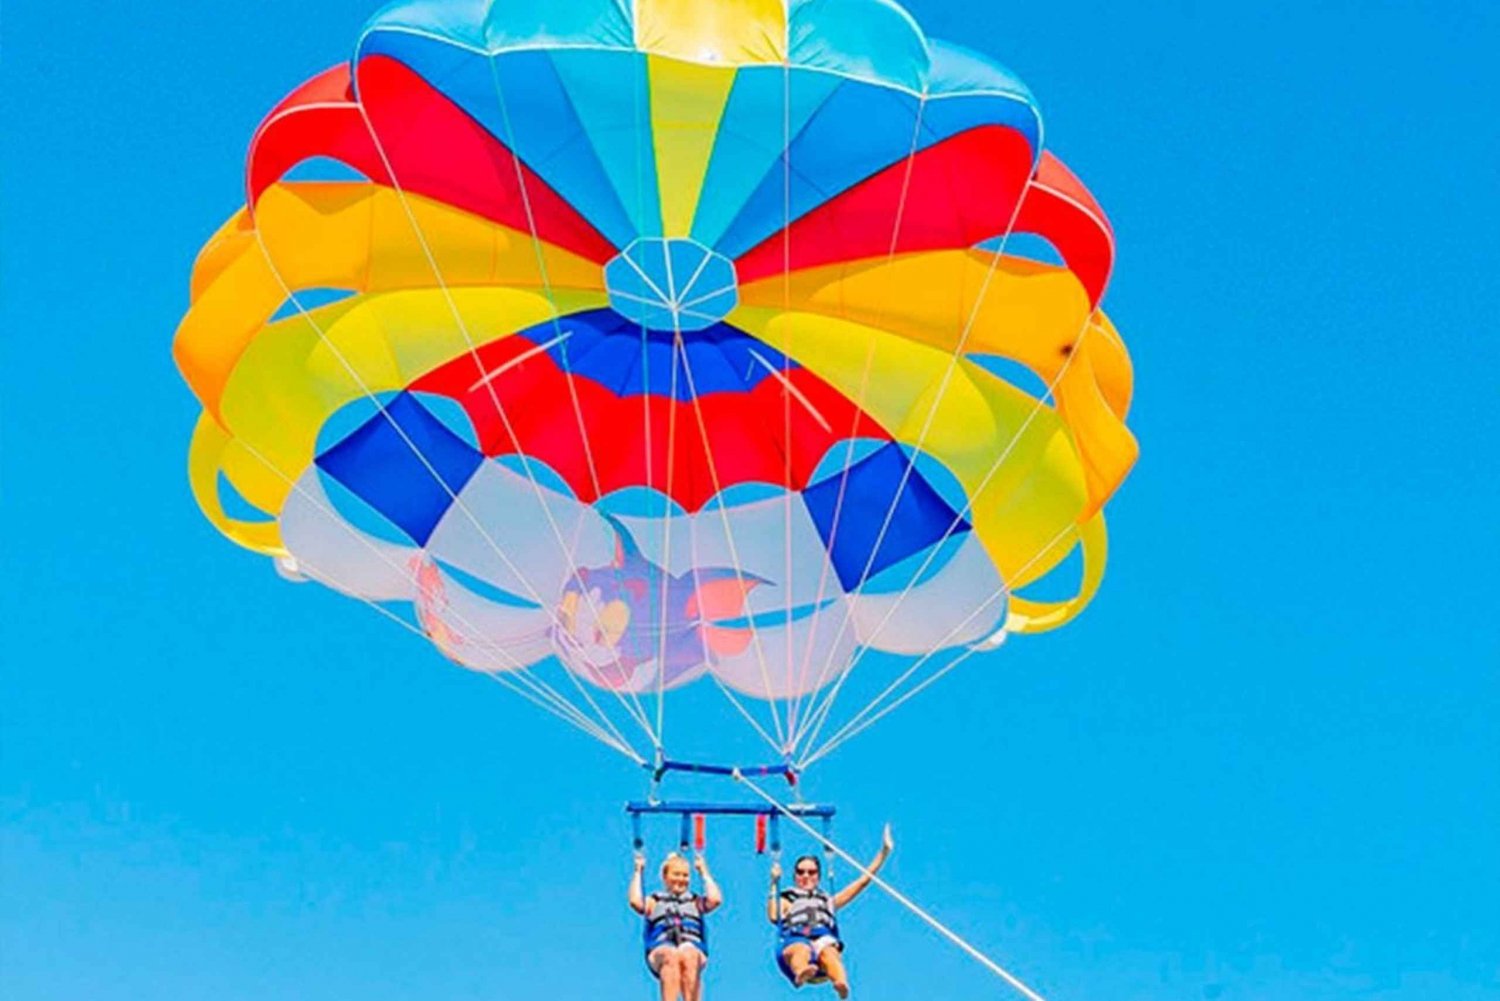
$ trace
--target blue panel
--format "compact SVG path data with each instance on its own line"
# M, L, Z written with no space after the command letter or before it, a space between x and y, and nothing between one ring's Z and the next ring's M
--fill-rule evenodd
M424 545L453 500L483 460L482 454L452 432L410 395L404 393L391 400L383 414L377 414L337 444L323 452L315 460L318 467L406 533L417 545Z
M704 329L681 334L681 348L674 346L674 334L665 331L643 330L639 323L606 308L572 314L557 320L549 320L514 335L536 345L546 345L546 354L560 370L595 382L624 398L649 393L686 402L716 392L747 393L769 376L801 367L779 352L728 324L716 323ZM683 363L683 358L691 369L691 387Z
M845 472L808 486L803 492L803 500L830 554L831 561L845 591L852 591L882 570L949 537L969 530L969 524L914 470L907 476L909 461L899 445L889 444L849 467ZM839 502L841 482L845 482L841 508ZM835 509L839 508L836 534L834 530Z
M791 191L786 191L786 178L779 164L767 173L714 248L731 259L739 256L784 226L880 170L907 157L915 149L931 143L930 135L917 130L918 99L902 92L847 80L824 101L789 147Z
M916 123L918 100L911 95L866 83L793 68L786 83L779 67L758 73L741 69L729 100L693 227L693 238L734 259L801 216L887 166L969 129L984 125L1004 125L1020 131L1036 154L1040 149L1040 119L1027 91L995 68L989 77L979 77L979 68L963 62L961 69L975 76L968 83L996 88L977 92L947 90L932 93L922 106L920 129ZM785 134L791 134L791 189L788 194L779 150ZM788 101L789 123L782 123L783 101ZM961 81L949 79L946 85L957 88Z
M1040 139L1041 120L1034 106L1018 98L1004 95L975 94L933 96L924 105L922 148L976 127L990 125L1000 125L1013 128L1025 138L1031 149L1034 162L1041 152Z

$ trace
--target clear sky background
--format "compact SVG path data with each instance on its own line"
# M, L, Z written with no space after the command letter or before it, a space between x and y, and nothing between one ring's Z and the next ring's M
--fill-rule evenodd
M1049 144L1081 174L1114 220L1121 255L1107 304L1133 351L1142 460L1111 509L1112 567L1099 600L1074 626L975 661L826 762L809 792L841 806L840 839L867 853L890 818L900 843L888 877L1055 1001L1475 1000L1500 998L1500 667L1495 260L1499 7L1489 3L976 3L912 0L927 31L987 50L1015 69L1041 99ZM4 5L0 445L3 449L3 742L0 746L0 993L12 1001L648 998L635 924L621 900L630 857L620 802L643 791L634 770L486 681L453 669L365 606L292 584L214 534L188 496L183 457L196 408L168 357L196 249L239 202L245 143L262 114L295 84L347 55L370 6L358 0L63 5L11 0ZM889 901L871 894L846 918L858 998L1005 998L1006 989ZM712 1001L783 997L756 908L764 874L745 827L713 832L711 854L732 901L716 922Z

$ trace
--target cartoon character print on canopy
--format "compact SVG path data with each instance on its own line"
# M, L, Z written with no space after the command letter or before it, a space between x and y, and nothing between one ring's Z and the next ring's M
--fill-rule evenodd
M194 494L226 536L332 587L377 602L410 602L423 630L448 657L478 670L505 671L553 657L594 685L633 692L673 687L709 672L734 691L785 700L828 686L863 647L911 657L1067 622L1096 592L1104 562L1103 507L1133 463L1137 448L1124 423L1133 378L1123 343L1099 308L1114 252L1110 227L1086 188L1040 145L1040 116L1025 86L989 59L929 38L888 0L525 0L421 2L396 3L368 23L352 58L289 94L254 133L247 166L247 202L200 253L174 355L204 409L189 457ZM1070 552L1081 552L1081 586L1065 601L1030 600L1017 592L1056 570ZM288 176L308 161L336 161L359 179L309 182ZM1018 255L1019 233L1052 246L1051 262ZM230 514L226 492L264 517Z

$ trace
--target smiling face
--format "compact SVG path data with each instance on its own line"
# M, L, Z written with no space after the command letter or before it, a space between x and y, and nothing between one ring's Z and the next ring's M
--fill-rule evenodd
M800 890L811 890L818 886L820 878L820 863L814 858L807 855L798 859L794 866L793 873L795 884Z
M664 887L671 893L680 895L688 892L690 881L691 870L688 862L680 857L672 856L662 865L662 879Z

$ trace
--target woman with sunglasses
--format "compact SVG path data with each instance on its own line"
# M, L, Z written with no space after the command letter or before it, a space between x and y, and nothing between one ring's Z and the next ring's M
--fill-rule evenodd
M797 987L827 979L840 999L849 997L849 982L842 955L844 946L839 936L837 914L869 886L871 878L885 863L895 846L889 825L884 828L881 848L860 876L833 894L820 887L821 864L814 855L798 857L793 870L793 886L778 893L781 871L779 863L773 863L771 870L771 891L767 907L768 919L779 927L776 961L783 974Z
M687 859L676 853L670 853L661 867L663 890L642 893L642 876L645 865L644 856L637 854L628 891L628 905L645 919L645 954L648 967L659 982L661 1001L700 1001L702 988L701 973L708 960L705 916L722 905L722 895L702 856L698 855L692 864L702 878L704 891L701 896L690 891L691 871Z

